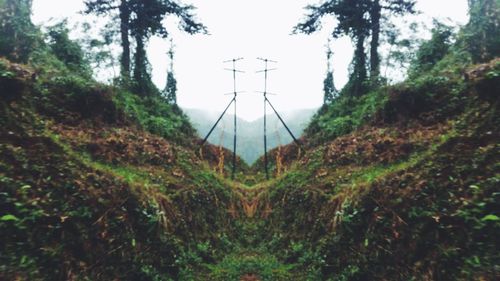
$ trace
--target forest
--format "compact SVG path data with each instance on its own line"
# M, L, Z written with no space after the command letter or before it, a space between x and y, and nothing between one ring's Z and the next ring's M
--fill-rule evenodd
M192 35L210 33L210 28L198 19L195 6L172 0L85 0L82 15L105 18L114 24L105 25L101 33L74 38L66 19L44 27L33 23L32 0L0 0L0 246L0 280L179 280L184 281L361 280L465 280L492 281L500 279L500 125L500 2L496 0L468 0L468 23L458 27L435 19L428 38L408 37L392 20L419 13L415 0L335 0L311 1L289 33L311 35L328 26L332 31L330 39L349 38L354 49L347 84L339 88L334 83L334 67L329 67L322 84L324 101L295 142L274 147L264 155L252 155L256 162L249 163L218 144L205 143L179 104L175 72L168 70L164 89L153 83L146 47L153 37L169 40L172 27ZM100 81L97 69L105 69L115 63L119 71L107 82ZM405 75L397 82L384 70L389 65ZM166 17L175 17L179 26L165 26ZM335 44L325 53L325 66L335 50Z

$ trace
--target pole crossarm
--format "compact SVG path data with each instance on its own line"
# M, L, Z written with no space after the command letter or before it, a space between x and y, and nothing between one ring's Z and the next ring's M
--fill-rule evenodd
M228 60L223 61L223 63L234 62L245 59L242 57L238 57L240 58L235 58Z
M257 57L258 60L261 60L267 62L277 63L277 61L265 58Z
M276 68L270 68L272 69L268 69L256 71L256 73L259 73L273 71L278 69Z

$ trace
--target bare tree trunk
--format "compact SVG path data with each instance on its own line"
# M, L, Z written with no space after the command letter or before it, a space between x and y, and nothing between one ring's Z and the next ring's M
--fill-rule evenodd
M380 33L380 27L381 11L380 0L374 0L373 5L370 12L371 22L372 22L371 31L372 35L371 36L370 62L370 79L374 82L378 80L380 73L380 57L378 52Z
M136 84L136 89L139 95L144 96L149 95L149 87L150 79L148 74L146 52L145 48L144 37L141 32L138 31L135 36L136 44L136 50L134 56L134 72L133 77Z
M130 81L130 46L129 33L130 13L131 13L126 0L122 0L119 8L120 14L120 22L121 20L120 27L121 39L122 53L120 61L121 67L121 75L123 80L127 83Z
M357 37L356 48L354 55L354 67L353 74L351 78L353 85L353 94L356 96L362 96L365 92L364 88L365 88L364 84L366 80L367 76L366 69L366 57L364 45L365 40L366 36L365 37L364 31L360 31Z

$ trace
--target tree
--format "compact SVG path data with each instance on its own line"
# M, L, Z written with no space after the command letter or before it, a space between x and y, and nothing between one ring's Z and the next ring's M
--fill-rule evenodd
M71 71L86 73L90 73L88 62L86 61L84 53L81 47L77 42L70 39L69 36L69 30L67 26L67 22L68 21L64 20L48 28L48 37L49 41L48 44L54 55L68 67Z
M78 39L78 42L85 51L85 58L91 66L96 77L100 78L105 77L109 77L110 81L119 78L119 72L116 71L116 66L119 65L119 57L116 56L112 46L116 41L116 32L120 29L116 27L116 22L110 22L105 25L105 27L99 31L99 37L96 37L94 32L87 32ZM87 31L92 30L92 24L88 22L82 22L80 29ZM112 69L112 75L110 78L109 75L109 70Z
M23 62L28 62L29 55L39 42L38 31L31 21L31 14L32 0L0 0L0 54L14 61Z
M136 88L141 94L146 95L151 92L153 86L149 73L145 47L150 37L156 35L166 38L169 34L163 25L163 21L166 16L172 14L177 16L180 20L180 28L190 34L202 32L206 32L206 27L202 24L196 21L192 12L195 8L190 5L182 5L170 0L86 0L86 13L93 13L98 15L107 14L111 14L116 10L120 19L120 28L122 52L121 63L121 75L124 80L129 81L131 70L130 41L129 37L132 36L136 42L136 48L134 56L134 67L133 76Z
M367 58L364 45L367 38L371 35L370 50L370 77L374 80L378 79L380 72L380 59L378 50L380 38L381 22L383 18L383 11L387 11L392 14L404 14L409 12L414 13L413 8L416 0L329 0L317 6L310 5L305 8L310 12L306 15L306 19L295 27L294 31L309 34L321 29L321 18L326 15L331 15L335 16L338 22L333 31L333 37L337 38L342 35L346 35L352 38L355 44L355 51L353 59L353 70L348 85L350 94L358 96L366 93L365 81L367 78Z
M431 31L432 35L431 39L422 43L417 51L415 59L412 64L410 71L410 75L423 72L429 70L446 55L449 51L451 45L451 41L453 34L453 29L452 27L434 20L434 26Z
M324 100L323 104L326 105L332 103L338 93L334 84L334 81L333 70L331 66L331 60L333 53L330 47L330 38L328 41L327 50L326 55L327 53L327 73L325 78L324 81L323 92L324 90Z
M111 14L115 11L118 11L120 22L120 33L122 53L120 59L120 71L122 79L127 83L130 79L130 69L131 65L130 52L130 42L129 38L130 34L130 21L131 15L130 0L85 0L86 9L84 12L88 14L92 13L98 15L106 15Z
M324 94L324 100L323 105L331 104L335 98L337 92L334 85L334 81L333 72L329 71L328 71L326 76L324 80L324 84L323 88Z
M416 59L416 55L418 48L422 43L422 40L419 36L420 24L413 22L409 24L407 32L405 32L406 36L404 36L398 28L391 23L385 30L384 33L387 43L390 47L385 60L385 68L383 76L388 81L395 81L388 78L388 71L392 71L397 70L398 73L406 73L412 62Z
M310 12L306 17L305 21L299 24L294 28L294 32L302 32L308 34L315 32L321 28L321 18L326 15L332 15L336 16L338 23L333 31L332 35L335 39L343 35L347 35L352 38L356 46L353 61L353 69L349 81L350 89L349 94L355 96L363 95L365 91L363 86L367 77L366 66L366 55L364 45L365 39L369 34L370 23L368 19L365 15L368 9L367 4L370 3L366 0L330 0L318 6L314 6L310 5L306 7Z
M162 22L166 15L176 15L180 20L180 29L190 34L200 33L198 32L206 33L207 31L205 26L195 20L192 11L194 7L189 5L187 6L180 5L172 1L148 0L131 0L131 10L135 15L130 24L132 33L136 42L136 50L134 60L135 64L134 69L134 80L138 91L145 96L152 92L152 84L150 75L148 69L148 62L146 56L145 45L151 36L158 35L164 38L168 37L168 33Z
M372 0L370 4L369 11L371 26L370 58L370 79L375 82L379 79L380 73L380 57L378 49L380 44L380 34L383 19L387 20L388 15L397 15L401 16L407 14L412 14L416 12L414 7L416 2L415 0ZM387 14L384 18L383 11Z
M163 94L165 97L168 103L173 104L177 104L177 98L176 94L177 90L177 83L173 70L174 48L174 47L171 40L171 46L167 54L168 54L170 61L170 68L167 73L166 85L164 91L163 89Z
M465 47L470 53L474 62L485 62L500 55L500 2L497 0L468 0L469 8L470 20L463 30L463 43Z
M317 6L310 5L305 8L310 11L304 22L300 23L294 28L294 32L302 32L308 34L315 32L321 28L321 18L326 15L334 15L337 19L338 23L333 31L332 35L335 39L342 35L347 35L352 38L356 45L353 60L353 69L348 84L350 89L349 94L354 96L358 96L364 93L363 85L367 77L366 72L366 55L364 47L365 38L369 33L370 23L365 15L367 0L331 0Z

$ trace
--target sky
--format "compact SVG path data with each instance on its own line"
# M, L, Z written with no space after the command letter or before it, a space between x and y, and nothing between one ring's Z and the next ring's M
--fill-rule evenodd
M316 0L184 0L183 4L193 4L196 8L197 19L208 27L210 35L188 35L179 31L174 17L170 18L165 23L175 45L174 71L178 85L178 104L185 108L196 108L221 112L233 97L223 94L233 92L232 73L223 69L232 65L222 63L226 60L243 57L244 59L237 62L237 68L246 72L237 75L237 91L247 91L238 96L238 116L250 121L263 116L262 95L254 91L262 91L264 86L264 76L256 71L263 69L263 62L256 59L257 57L268 58L278 62L269 66L277 69L268 74L268 92L277 93L269 98L278 111L320 107L323 97L322 87L326 71L326 41L333 28L333 20L325 19L322 30L312 35L291 35L292 29L304 16L306 5L320 3ZM467 20L467 0L417 0L417 8L422 14L404 20L414 19L430 24L432 18L448 19L457 24L465 24ZM71 23L87 19L78 13L84 9L83 0L33 0L33 21L37 24L45 24L55 19L68 18ZM152 66L152 79L160 89L164 89L167 70L170 64L166 54L170 45L167 39L152 38L148 45L148 57ZM352 58L353 47L348 38L342 38L331 43L334 54L332 61L336 86L339 88L347 82L348 66ZM103 22L98 19L97 25Z

